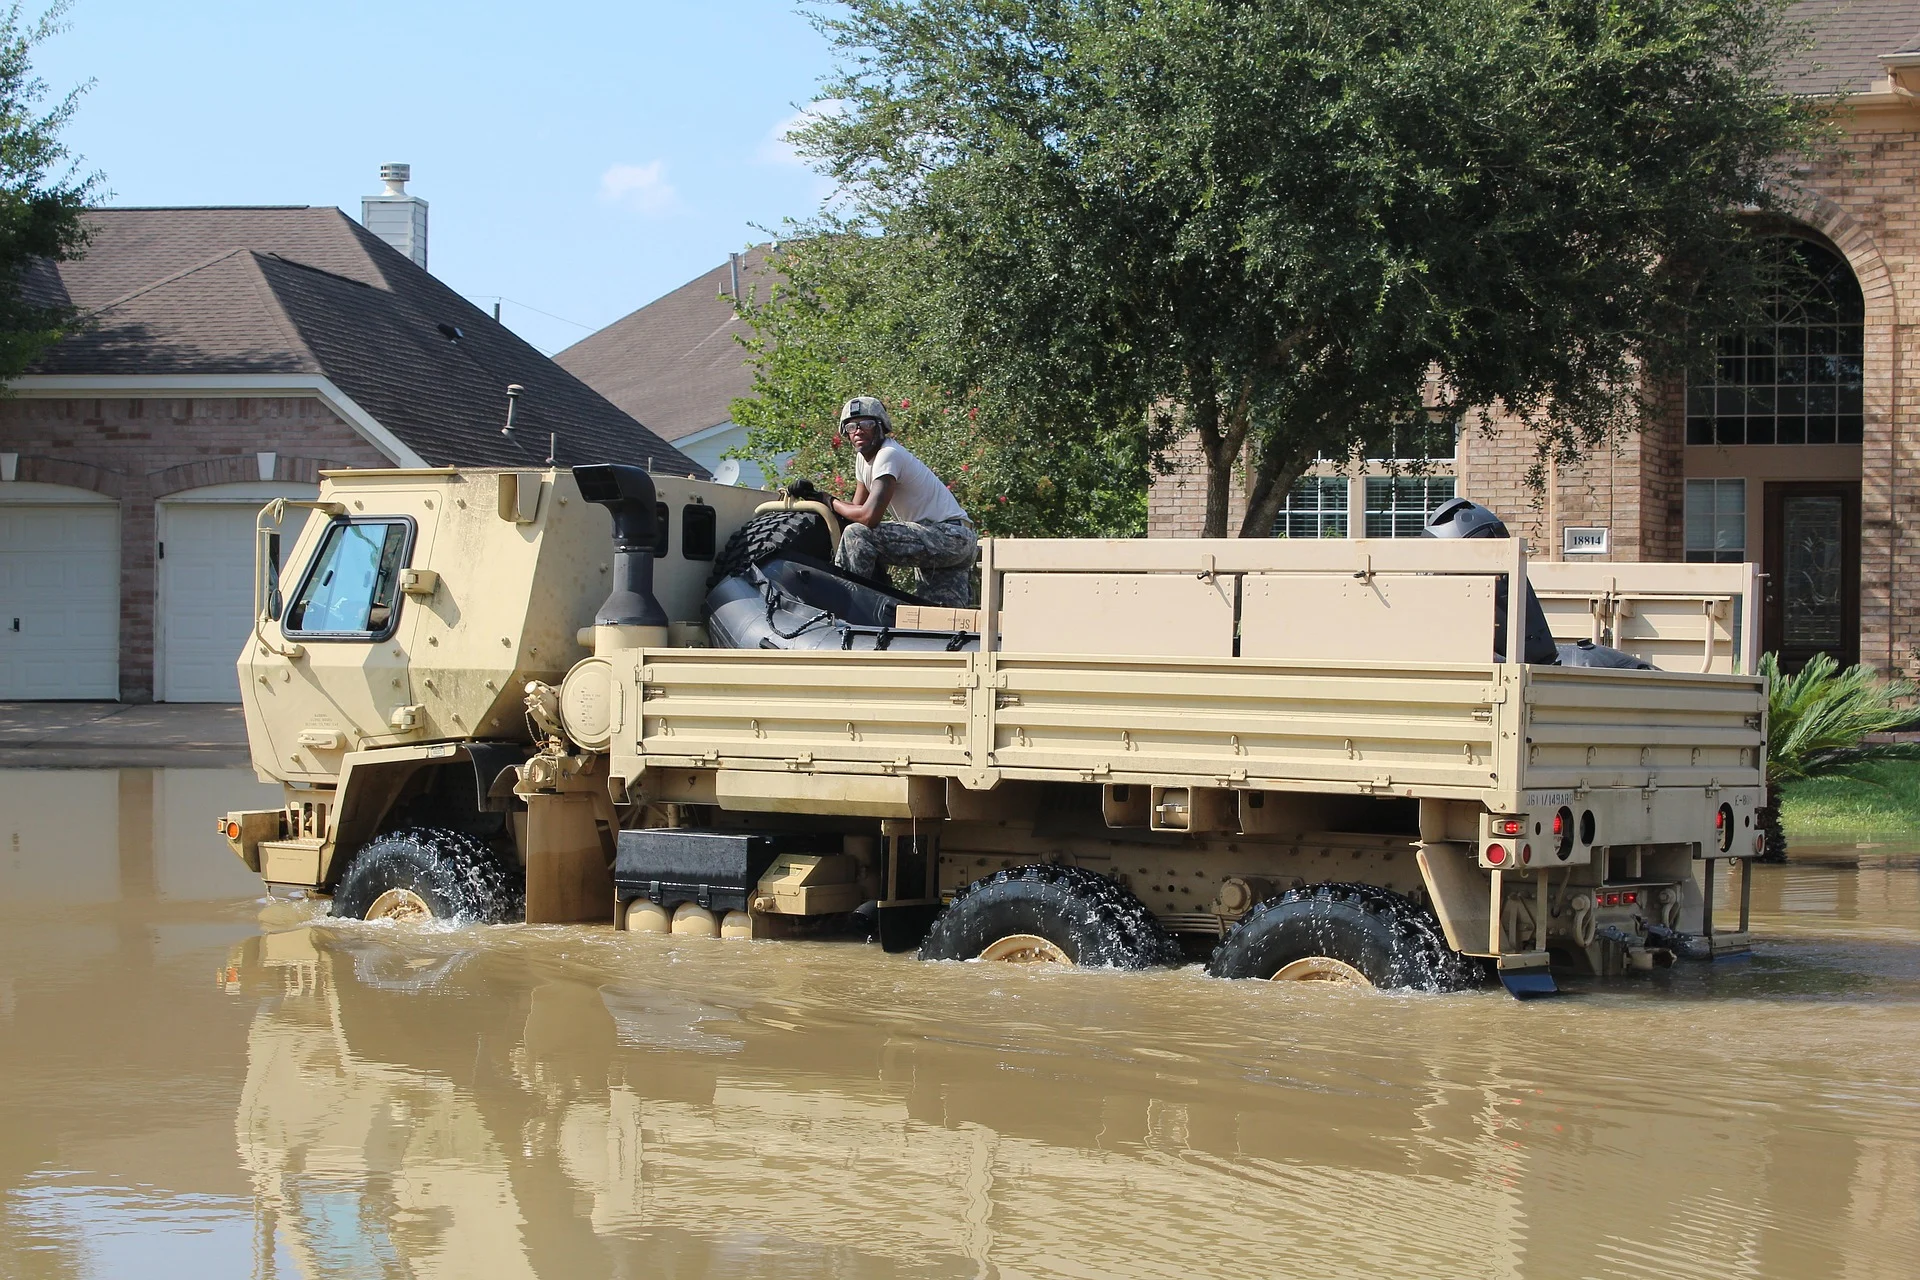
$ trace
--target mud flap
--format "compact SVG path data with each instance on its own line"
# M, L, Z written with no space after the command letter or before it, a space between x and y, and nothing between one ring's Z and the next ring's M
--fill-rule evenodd
M614 907L614 885L609 869L611 858L596 821L596 810L592 797L582 794L537 794L528 798L529 832L525 856L526 868L525 922L530 923L609 923Z
M884 952L897 953L917 950L924 940L934 920L943 909L943 904L937 901L896 905L882 905L877 910L877 933Z
M1560 994L1549 969L1542 967L1526 969L1499 969L1498 975L1503 985L1514 998L1521 1000L1529 1000Z

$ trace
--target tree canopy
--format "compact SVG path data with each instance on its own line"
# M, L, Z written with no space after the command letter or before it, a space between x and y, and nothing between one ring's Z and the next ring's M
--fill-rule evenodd
M79 174L60 136L85 88L76 88L46 107L47 85L33 73L32 49L56 31L71 0L61 0L36 21L25 21L20 3L0 11L0 384L22 373L46 347L59 340L74 317L70 308L29 297L23 286L25 273L37 259L63 260L78 256L87 241L82 215L98 188L98 176Z
M837 411L853 395L880 395L888 401L897 437L943 478L983 532L997 535L1121 537L1145 533L1148 449L1137 419L1101 419L1097 407L1063 393L1036 404L1009 387L971 379L957 357L966 347L925 277L926 258L897 238L823 234L781 245L771 258L778 275L761 282L740 306L753 331L754 395L733 402L732 419L748 428L751 454L771 473L777 459L788 458L786 470L848 493L854 472L852 446L838 430Z
M1241 534L1265 534L1293 478L1315 459L1375 450L1396 430L1453 426L1496 403L1534 428L1543 453L1569 458L1639 423L1647 371L1678 368L1757 312L1764 285L1750 215L1790 198L1787 162L1819 139L1816 111L1773 88L1768 72L1793 37L1775 0L876 0L848 0L817 18L842 66L795 141L838 184L837 202L800 232L836 247L794 278L784 322L820 337L835 332L873 368L997 410L979 463L1009 477L1036 464L1021 453L1051 425L1102 458L1119 433L1158 455L1174 432L1192 432L1208 464L1206 532L1225 535L1233 474L1244 463L1250 499ZM781 322L762 316L761 402L800 395L800 366L763 345Z

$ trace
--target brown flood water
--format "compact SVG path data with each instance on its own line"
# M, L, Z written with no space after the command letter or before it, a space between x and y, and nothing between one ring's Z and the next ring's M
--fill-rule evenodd
M320 922L315 904L262 904L259 887L211 834L212 814L275 795L236 770L0 772L0 1277L536 1277L849 1276L1883 1277L1920 1273L1920 857L1898 850L1800 850L1801 864L1757 871L1758 953L1521 1006L1496 992L1423 998L1209 981L1195 969L1147 976L922 964L862 945L639 939L591 929L509 927L456 931Z

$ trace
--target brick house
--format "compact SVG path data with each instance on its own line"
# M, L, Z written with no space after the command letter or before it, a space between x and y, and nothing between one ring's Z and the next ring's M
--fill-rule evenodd
M39 264L27 282L37 297L68 302L88 319L85 327L53 348L0 399L0 698L231 701L238 697L233 664L251 620L254 513L271 497L311 497L323 469L536 464L621 460L687 473L696 465L425 271L425 202L412 201L390 177L386 196L369 199L398 226L391 244L333 207L102 209L89 215L95 238L81 261ZM502 435L508 384L521 384L513 436Z
M1798 93L1838 97L1846 158L1825 163L1803 177L1808 197L1795 218L1770 225L1780 251L1800 257L1820 283L1800 296L1780 299L1775 322L1728 345L1713 376L1661 389L1662 410L1646 431L1573 467L1555 469L1539 493L1523 481L1535 458L1532 439L1508 422L1487 434L1471 428L1416 475L1375 463L1346 475L1324 465L1294 485L1274 532L1292 536L1414 536L1431 508L1458 493L1494 507L1540 553L1554 558L1596 538L1568 530L1606 530L1606 550L1575 553L1617 560L1757 561L1765 574L1763 644L1793 663L1821 650L1893 672L1920 673L1920 566L1906 528L1920 516L1920 484L1912 471L1920 443L1920 395L1913 326L1920 312L1920 21L1910 0L1802 0L1792 16L1810 24L1817 45L1786 70L1786 86ZM1150 534L1191 537L1199 532L1205 475L1192 452L1150 495Z

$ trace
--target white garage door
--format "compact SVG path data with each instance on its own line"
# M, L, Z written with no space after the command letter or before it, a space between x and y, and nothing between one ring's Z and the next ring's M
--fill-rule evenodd
M165 503L161 523L161 638L159 699L172 702L234 702L240 699L235 665L252 626L254 549L253 538L258 507L254 503Z
M119 601L119 507L113 502L71 502L43 505L0 502L0 699L118 699Z

